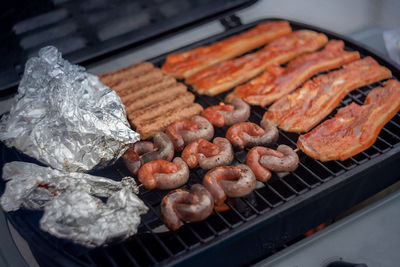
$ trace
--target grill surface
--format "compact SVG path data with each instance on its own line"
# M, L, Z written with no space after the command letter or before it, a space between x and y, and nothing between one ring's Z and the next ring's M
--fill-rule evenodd
M70 264L107 266L128 265L143 266L161 264L189 263L199 265L209 262L236 265L247 263L269 253L285 243L301 235L308 230L329 219L399 179L395 174L400 167L392 163L400 158L400 114L398 113L382 130L375 144L365 151L343 162L333 161L324 163L311 158L299 151L300 164L297 170L280 177L274 173L272 179L248 197L236 199L227 205L232 209L225 212L216 212L203 222L185 224L176 232L165 231L160 214L160 201L169 191L140 189L140 196L150 209L143 217L138 233L126 241L91 250L75 245L68 241L57 239L40 230L38 223L42 213L23 210L6 214L11 222L28 242L39 263L43 265L72 265ZM395 79L399 79L400 73L393 65L357 44L342 37L317 28L291 21L292 29L310 29L325 33L330 38L345 40L346 49L359 51L362 57L373 56L378 62L391 70ZM368 92L381 83L378 83L352 91L328 118L333 116L339 108L354 102L362 104ZM243 31L261 22L257 21L251 24L243 25L222 34L176 51L212 43ZM94 174L116 179L130 174L119 159L116 165ZM36 161L11 149L5 148L2 143L2 163L14 160ZM295 149L298 135L281 131L277 144L286 144ZM196 101L204 106L214 105L224 100L225 94L214 97L200 96L196 94ZM197 168L191 172L189 181L185 188L196 183L201 183L205 171ZM253 106L250 121L259 123L266 109ZM244 163L247 151L235 151L235 159L233 164ZM159 66L164 62L165 55L149 60ZM215 128L215 136L224 136L227 128ZM3 181L0 185L0 193L5 189Z

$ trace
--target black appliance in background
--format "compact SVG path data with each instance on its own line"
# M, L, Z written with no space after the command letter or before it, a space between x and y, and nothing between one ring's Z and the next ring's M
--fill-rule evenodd
M252 263L272 253L283 245L301 236L307 231L326 221L334 218L342 212L399 180L400 165L395 163L400 159L400 114L397 114L382 130L376 143L369 149L343 162L335 161L323 163L300 153L300 165L297 170L283 177L274 176L264 187L256 190L251 196L238 199L229 211L215 213L203 222L186 224L176 232L157 231L162 224L159 209L160 200L167 192L156 190L149 191L142 188L139 195L151 209L143 218L138 233L126 241L94 249L88 249L54 237L40 230L39 223L42 212L22 210L7 213L6 217L29 245L38 263L42 266L71 266L76 265L99 266L134 266L188 264L201 266L206 264L239 265ZM23 71L23 64L30 55L34 55L40 47L49 44L58 46L67 59L79 64L95 66L97 62L109 60L125 51L159 41L208 21L220 20L227 31L179 49L175 52L213 43L246 30L267 19L243 25L238 17L233 14L235 10L250 5L256 1L191 0L183 1L153 0L149 1L127 1L95 0L83 1L51 0L42 7L33 5L37 15L27 12L12 23L7 33L11 44L5 44L13 49L6 61L11 63L1 67L0 88L2 95L15 92L19 77ZM378 62L391 70L395 79L400 79L400 71L391 63L361 45L342 36L311 26L291 21L292 29L310 29L325 33L331 39L343 39L347 50L358 50L362 56L373 56ZM381 83L377 83L352 91L337 108L343 107L353 101L361 105L370 90ZM117 180L130 174L119 160L115 165L94 174ZM15 160L38 162L1 144L1 164ZM213 105L223 101L225 93L214 97L196 95L196 101L204 106ZM295 147L299 135L280 131L279 144L286 144ZM201 181L205 171L196 168L191 174L188 186ZM266 110L253 106L250 121L258 123ZM236 151L234 163L244 163L246 151ZM162 66L166 54L148 60L158 66ZM9 18L18 13L18 9L11 9L10 13L1 14L2 18ZM226 129L216 129L216 136L224 136ZM0 195L4 191L5 183L0 180Z
M0 31L2 59L0 63L0 96L10 92L10 88L15 88L23 72L25 63L29 57L36 56L39 49L47 45L54 45L61 51L64 57L70 61L84 65L106 58L128 49L153 42L208 21L220 18L222 23L227 27L241 22L227 16L236 10L252 5L257 0L138 0L134 1L126 0L40 0L36 1L16 0L2 3Z

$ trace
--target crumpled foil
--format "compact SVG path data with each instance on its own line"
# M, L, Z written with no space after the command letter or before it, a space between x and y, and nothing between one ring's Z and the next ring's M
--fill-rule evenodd
M55 47L48 46L39 50L39 57L34 57L28 60L23 77L20 83L16 100L8 116L4 116L0 122L0 138L8 147L13 147L55 169L70 171L86 171L96 168L100 168L112 164L134 143L140 139L139 134L130 129L126 116L125 108L116 93L100 82L97 76L90 74L82 67L74 65L63 59Z
M5 191L0 200L1 205L5 211L13 211L23 207L34 210L44 210L44 214L40 221L40 228L57 237L71 240L87 247L99 246L115 239L122 240L136 233L140 220L140 215L145 213L149 210L137 196L138 188L134 179L130 177L125 177L119 182L105 178L77 172L65 172L24 162L12 162L4 165L3 170L3 179L7 181ZM105 203L98 197L107 198Z

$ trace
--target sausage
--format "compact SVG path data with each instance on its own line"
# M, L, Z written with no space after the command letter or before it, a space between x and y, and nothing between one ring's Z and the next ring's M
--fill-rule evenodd
M164 190L177 188L177 187L181 186L187 182L189 177L189 169L187 165L183 160L182 158L178 157L176 157L173 161L173 162L178 168L177 172L171 173L155 173L154 176L156 178L157 182L157 188L160 189Z
M212 106L207 108L203 111L202 116L208 119L214 126L219 127L228 126L232 125L236 123L245 121L249 118L250 114L250 106L240 98L234 98L231 103L231 105L219 104L221 105Z
M211 124L217 127L223 127L225 124L225 114L233 111L235 106L231 105L226 105L222 103L222 104L209 107L203 110L202 114L201 115L211 122Z
M214 201L212 196L206 188L200 184L195 184L191 186L190 191L185 189L177 189L168 193L162 200L161 205L161 213L164 223L172 231L178 230L181 224L180 220L188 222L195 222L204 220L212 213L214 205Z
M123 156L123 161L129 171L136 175L140 167L144 164L151 161L159 159L170 161L172 160L174 153L174 148L172 143L166 134L162 132L158 132L153 139L154 143L147 141L141 141L137 142L129 149L126 152Z
M181 151L185 145L190 143L198 139L202 138L207 140L211 140L214 134L214 129L212 125L208 120L203 117L199 116L193 116L190 121L185 119L177 121L169 125L165 131L166 133L173 143L176 151Z
M225 125L229 126L234 124L240 122L246 121L250 116L250 106L244 101L240 98L234 98L231 103L234 107L235 109L229 114L225 117Z
M200 153L208 157L214 156L219 154L220 150L218 146L204 139L199 139L187 145L184 149L181 154L182 158L187 164L189 168L193 168L197 166L198 164L198 154Z
M144 154L153 152L155 147L153 143L148 141L139 141L135 143L134 144L134 145L127 150L122 157L123 161L125 165L128 169L131 172L136 175L139 169L143 164L141 157Z
M142 155L141 157L143 161L143 163L146 163L151 161L160 159L168 161L171 161L174 155L174 148L173 144L166 134L163 132L159 132L153 137L153 141L156 148L156 151L149 152Z
M148 189L152 189L156 188L163 189L172 189L180 186L186 183L189 177L189 169L186 164L181 158L177 157L171 162L163 160L157 160L149 162L143 165L139 170L138 174L138 178L143 185Z
M260 163L262 165L266 168L272 171L278 172L282 172L293 171L297 168L299 163L299 159L297 153L293 151L293 149L286 145L282 145L278 146L277 151L283 154L278 156L271 154L261 156Z
M261 122L261 127L256 124L249 122L242 122L235 124L228 129L226 134L226 138L231 142L233 146L237 147L240 149L244 149L244 147L251 147L259 145L266 145L266 146L274 144L277 141L279 132L274 124L264 118Z
M213 144L204 139L199 139L193 142L186 146L182 153L183 160L187 163L190 168L194 168L199 164L202 169L208 170L213 168L219 166L229 165L233 160L233 151L232 147L230 143L226 138L217 137L213 140Z
M249 167L243 164L240 164L236 166L228 166L218 167L211 170L207 172L203 179L203 184L210 192L214 199L215 205L219 206L225 201L227 196L230 197L242 197L252 192L255 188L256 183L256 179L253 173Z
M213 142L218 148L219 152L218 154L213 156L209 156L201 151L199 151L198 158L199 165L202 169L207 170L220 166L225 166L231 164L233 160L234 156L234 154L232 146L230 142L226 138L216 137L213 141Z
M264 145L268 145L268 146L272 145L276 143L279 137L279 133L278 129L275 124L271 121L265 118L263 118L260 123L260 126L263 128L266 133L263 138L264 138L265 142Z
M256 179L262 182L264 182L268 181L271 177L271 173L269 169L260 164L260 160L262 156L267 155L274 156L272 157L279 158L284 156L281 152L268 148L259 146L255 146L257 147L254 147L247 153L246 158L246 165L249 166L255 175Z

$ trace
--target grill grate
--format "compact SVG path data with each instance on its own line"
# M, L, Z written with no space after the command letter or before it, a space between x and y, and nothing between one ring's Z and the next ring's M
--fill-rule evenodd
M36 232L36 239L28 238L28 242L46 242L52 244L51 248L61 252L66 257L74 260L84 265L99 265L118 266L125 265L144 266L160 264L181 262L223 242L228 239L249 230L252 226L270 219L276 215L288 211L291 206L296 205L305 199L316 195L324 186L329 188L329 182L346 178L359 173L384 155L399 152L400 136L400 114L397 114L382 130L375 144L365 151L343 162L338 161L322 162L309 157L299 150L300 165L295 171L278 176L275 172L270 181L264 184L266 186L256 189L250 196L233 200L228 203L230 210L223 212L214 212L207 220L196 223L186 223L176 232L167 232L160 216L160 201L169 192L160 190L147 190L141 186L139 195L150 209L148 213L142 217L142 221L137 234L127 241L91 250L78 250L76 245L71 244L64 240L58 240L40 231L36 220L29 220L24 224L22 219L25 212L21 211L9 214L10 221L17 225L17 229L33 228ZM301 224L297 227L295 222L289 227L290 222L284 221L285 226L294 229L291 233L281 229L272 229L280 236L278 241L272 240L266 245L262 244L263 254L279 246L280 242L286 242L296 237L295 233L303 233L313 226ZM382 83L376 83L353 91L343 99L337 108L328 118L333 117L339 107L343 107L353 101L361 105L369 91ZM113 167L96 174L116 179L129 175L121 160ZM299 134L287 133L280 130L278 144L286 144L294 148ZM224 100L225 94L214 97L200 96L196 94L196 101L204 106L214 105ZM197 168L191 171L188 184L182 187L187 188L196 183L201 183L205 171ZM256 22L203 42L192 45L198 46L225 38L230 34L236 34L261 22ZM382 64L390 68L388 64L362 48L346 41L346 49L359 51L362 56L372 55ZM266 109L253 106L250 121L259 123ZM244 163L248 148L244 151L235 151L235 158L233 164ZM227 128L215 128L215 136L224 136ZM161 56L151 61L159 66L163 63L165 56ZM3 162L9 161L10 149L3 153ZM295 29L311 27L292 22L292 27ZM26 156L20 155L14 149L11 154L18 155L20 160L26 160ZM395 79L399 77L399 71L391 67ZM330 207L330 216L336 216L335 208ZM247 261L259 256L261 252L258 252ZM333 35L328 33L329 38L339 38ZM324 222L315 220L314 224Z

